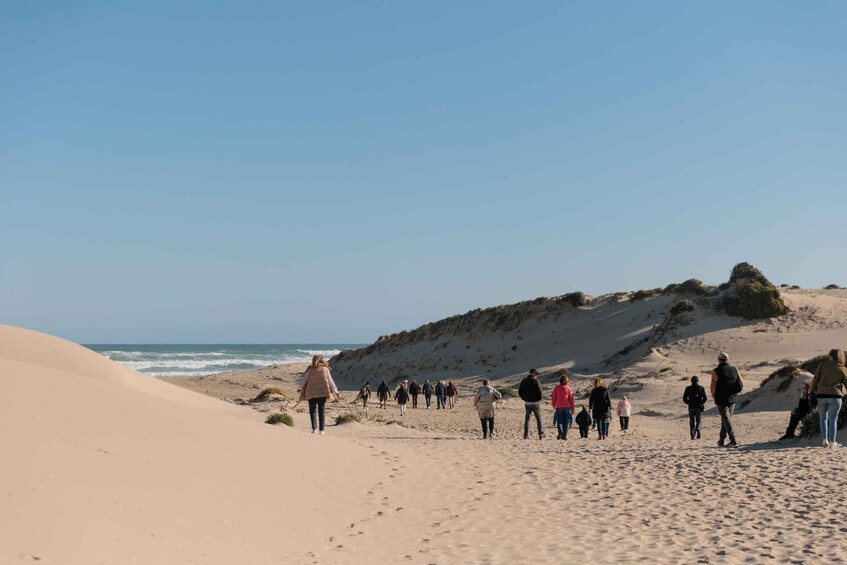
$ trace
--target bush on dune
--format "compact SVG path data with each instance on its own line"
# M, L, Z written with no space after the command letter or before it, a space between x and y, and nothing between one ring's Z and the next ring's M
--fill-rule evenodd
M834 284L831 284L824 287L824 289L829 290L836 290L840 288L838 285Z
M286 397L285 392L278 388L272 387L263 389L254 399L255 402L262 402L267 400L273 397L282 397L284 400Z
M583 292L578 291L576 292L568 293L562 297L562 300L570 304L575 307L579 307L586 306L589 302L586 296Z
M335 421L336 425L341 425L352 422L361 422L360 418L356 414L349 413L343 414L336 416Z
M294 423L293 418L287 413L281 412L279 413L275 413L270 415L265 421L266 424L276 425L281 423L293 428Z
M785 314L788 310L782 299L779 291L759 270L748 263L740 263L733 268L730 278L729 286L722 300L723 309L727 314L748 319L763 319L777 317Z
M707 293L708 289L704 283L698 279L693 278L685 281L675 287L674 292L681 294L705 295Z
M654 289L648 290L639 290L634 293L630 298L631 302L638 301L648 299L662 294L663 290L658 288Z
M686 312L694 311L695 307L694 304L688 299L684 299L674 304L670 310L670 314L673 316Z
M509 398L513 398L518 396L518 391L511 387L507 387L497 387L496 389L501 395L504 399Z

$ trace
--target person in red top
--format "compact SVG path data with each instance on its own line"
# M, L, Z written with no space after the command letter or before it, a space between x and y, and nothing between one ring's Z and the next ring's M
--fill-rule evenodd
M573 420L573 416L575 405L573 394L571 389L568 385L570 379L566 376L560 378L560 384L554 388L551 399L552 405L555 410L554 419L558 429L557 439L566 440L567 436L568 430Z

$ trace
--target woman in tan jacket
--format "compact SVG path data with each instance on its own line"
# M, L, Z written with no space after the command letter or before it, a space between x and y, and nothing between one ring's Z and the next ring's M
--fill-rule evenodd
M833 448L841 446L836 441L838 415L840 411L847 384L847 368L845 368L845 353L838 349L832 349L829 354L830 358L823 362L817 369L811 385L811 392L816 395L820 429L823 440L823 446Z
M329 367L323 356L318 354L313 356L312 364L303 375L298 385L298 391L300 395L300 400L307 400L309 405L309 412L312 429L312 433L324 434L325 420L325 405L328 398L332 395L338 395L338 390L332 378Z

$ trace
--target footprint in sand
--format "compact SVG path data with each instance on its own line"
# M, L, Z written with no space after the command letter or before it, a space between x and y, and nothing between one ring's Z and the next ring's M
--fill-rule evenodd
M29 554L21 554L19 557L24 561L42 561L45 559L44 558L37 556Z

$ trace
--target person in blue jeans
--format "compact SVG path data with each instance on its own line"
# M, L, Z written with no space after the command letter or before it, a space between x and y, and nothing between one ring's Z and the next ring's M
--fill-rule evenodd
M817 408L819 415L819 422L823 447L835 448L840 446L836 440L838 417L841 409L847 383L847 368L845 368L845 353L838 349L834 349L829 352L829 358L818 367L811 385L811 392L817 396Z
M594 382L594 387L590 393L589 402L589 406L598 431L598 440L603 440L607 439L609 431L609 423L611 419L611 413L612 407L607 385L604 379L597 377Z
M437 409L446 408L446 386L442 381L438 381L435 387L435 393L437 401Z

